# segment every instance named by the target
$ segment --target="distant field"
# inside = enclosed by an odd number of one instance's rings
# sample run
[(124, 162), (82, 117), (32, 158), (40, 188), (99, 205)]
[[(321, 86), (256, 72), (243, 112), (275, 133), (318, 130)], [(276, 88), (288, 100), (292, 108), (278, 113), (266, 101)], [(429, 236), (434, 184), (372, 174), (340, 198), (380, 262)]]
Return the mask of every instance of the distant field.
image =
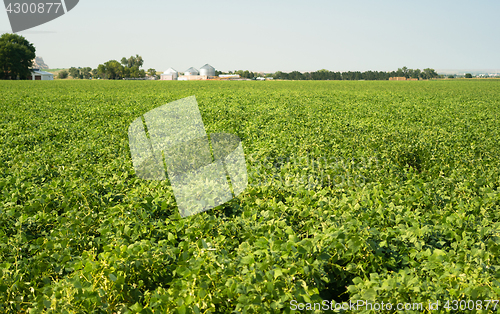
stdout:
[(58, 68), (56, 69), (45, 69), (42, 71), (53, 73), (56, 75), (63, 70), (67, 70), (67, 71), (70, 69)]
[[(54, 74), (54, 78), (55, 80), (59, 80), (59, 78), (58, 76), (61, 71), (65, 70), (69, 72), (69, 69), (61, 68), (57, 68), (59, 69), (46, 69), (42, 71), (53, 73)], [(69, 76), (63, 80), (76, 80), (73, 77)]]
[[(70, 69), (59, 68), (55, 68), (57, 69), (44, 69), (41, 71), (49, 72), (54, 74), (54, 78), (55, 80), (59, 79), (58, 76), (59, 72), (63, 71), (64, 70), (68, 71)], [(71, 77), (69, 77), (65, 80), (70, 80), (74, 79)]]
[[(0, 308), (0, 312), (99, 313), (291, 313), (293, 304), (366, 300), (373, 303), (423, 303), (439, 301), (442, 310), (446, 300), (473, 300), (475, 308), (482, 301), (482, 313), (488, 313), (485, 300), (500, 300), (500, 86), (498, 80), (451, 80), (406, 82), (390, 81), (167, 82), (149, 81), (0, 81)], [(133, 120), (154, 108), (187, 96), (196, 95), (207, 133), (228, 132), (242, 139), (250, 179), (246, 192), (221, 207), (181, 220), (169, 183), (144, 181), (135, 176), (129, 152), (127, 130)]]

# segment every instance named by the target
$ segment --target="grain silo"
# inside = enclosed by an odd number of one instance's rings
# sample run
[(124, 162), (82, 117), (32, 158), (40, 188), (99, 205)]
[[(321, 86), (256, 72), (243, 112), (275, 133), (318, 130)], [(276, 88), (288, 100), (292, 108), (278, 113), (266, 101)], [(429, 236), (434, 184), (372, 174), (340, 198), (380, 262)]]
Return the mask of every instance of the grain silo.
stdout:
[(195, 75), (199, 75), (199, 71), (196, 69), (192, 67), (190, 68), (184, 72), (184, 75), (187, 76)]
[(215, 68), (208, 64), (206, 64), (200, 68), (200, 75), (203, 76), (211, 77), (215, 76)]
[(170, 68), (167, 70), (162, 74), (160, 79), (163, 80), (177, 80), (178, 78), (178, 73), (175, 69), (171, 68)]

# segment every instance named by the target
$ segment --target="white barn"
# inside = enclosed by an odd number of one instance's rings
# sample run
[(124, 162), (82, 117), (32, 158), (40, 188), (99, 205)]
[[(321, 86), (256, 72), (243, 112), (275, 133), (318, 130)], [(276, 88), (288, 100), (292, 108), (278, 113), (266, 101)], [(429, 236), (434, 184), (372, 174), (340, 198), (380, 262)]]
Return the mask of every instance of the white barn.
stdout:
[(178, 76), (178, 72), (174, 69), (172, 68), (170, 68), (164, 72), (160, 77), (160, 80), (177, 80)]
[(51, 73), (39, 70), (40, 69), (33, 69), (31, 74), (32, 78), (32, 80), (52, 80), (54, 79), (54, 75)]

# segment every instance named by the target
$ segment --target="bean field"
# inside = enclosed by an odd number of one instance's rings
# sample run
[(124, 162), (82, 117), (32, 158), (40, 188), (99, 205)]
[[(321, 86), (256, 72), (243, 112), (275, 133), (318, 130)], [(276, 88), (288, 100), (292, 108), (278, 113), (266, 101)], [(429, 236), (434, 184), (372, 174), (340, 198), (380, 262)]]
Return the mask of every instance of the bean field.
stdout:
[[(500, 80), (381, 81), (279, 81), (253, 82), (74, 81), (0, 81), (0, 313), (299, 313), (298, 303), (309, 313), (354, 312), (349, 309), (335, 310), (331, 304), (360, 300), (375, 303), (422, 303), (424, 308), (414, 313), (432, 312), (426, 305), (439, 300), (442, 312), (456, 312), (445, 300), (474, 301), (473, 313), (492, 313), (493, 303), (487, 309), (485, 300), (500, 300)], [(232, 133), (242, 140), (249, 180), (246, 190), (228, 203), (196, 215), (181, 219), (169, 181), (146, 181), (136, 177), (129, 150), (127, 128), (133, 120), (158, 106), (195, 95), (207, 133)], [(321, 309), (313, 304), (329, 305)]]

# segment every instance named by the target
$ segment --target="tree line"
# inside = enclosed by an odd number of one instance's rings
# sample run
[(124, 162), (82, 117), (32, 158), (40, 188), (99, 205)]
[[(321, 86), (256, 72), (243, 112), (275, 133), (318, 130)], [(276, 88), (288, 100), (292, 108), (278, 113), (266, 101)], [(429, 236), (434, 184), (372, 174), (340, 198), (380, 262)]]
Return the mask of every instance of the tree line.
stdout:
[(263, 75), (260, 73), (244, 70), (230, 71), (226, 73), (216, 71), (216, 75), (223, 74), (237, 74), (241, 76), (239, 77), (252, 79), (260, 76), (271, 77), (275, 79), (290, 80), (387, 80), (391, 77), (401, 77), (419, 79), (430, 79), (440, 77), (434, 69), (428, 68), (423, 70), (417, 69), (410, 69), (406, 67), (402, 67), (395, 71), (386, 72), (384, 71), (368, 71), (362, 72), (358, 71), (336, 72), (323, 69), (313, 72), (307, 72), (303, 73), (298, 71), (286, 72), (278, 71), (274, 73)]
[(110, 60), (102, 64), (99, 64), (96, 69), (92, 69), (89, 67), (80, 68), (72, 67), (68, 71), (64, 70), (59, 73), (59, 78), (64, 79), (70, 76), (76, 79), (91, 79), (89, 78), (98, 79), (126, 79), (143, 78), (147, 75), (156, 77), (156, 70), (151, 68), (146, 71), (141, 68), (144, 62), (143, 58), (139, 54), (128, 58), (124, 57), (119, 62), (116, 60)]
[(289, 73), (285, 73), (280, 71), (276, 72), (271, 76), (275, 79), (294, 80), (387, 80), (392, 77), (401, 77), (417, 79), (430, 79), (439, 77), (434, 69), (428, 68), (424, 69), (423, 71), (419, 69), (408, 69), (406, 66), (395, 71), (388, 72), (382, 71), (368, 71), (362, 72), (358, 71), (336, 72), (330, 71), (323, 69), (318, 71), (302, 73), (298, 71), (294, 71)]
[[(423, 70), (417, 69), (410, 69), (406, 67), (402, 67), (395, 71), (388, 72), (380, 71), (368, 71), (362, 72), (358, 71), (336, 72), (324, 69), (313, 72), (307, 72), (303, 73), (298, 71), (286, 72), (279, 71), (263, 76), (284, 80), (387, 80), (391, 77), (401, 77), (419, 79), (430, 79), (440, 77), (434, 69), (428, 68)], [(129, 58), (122, 58), (121, 63), (115, 60), (111, 60), (103, 64), (100, 64), (96, 70), (89, 67), (81, 68), (70, 68), (68, 72), (63, 70), (59, 74), (59, 78), (67, 78), (68, 75), (78, 79), (100, 78), (105, 79), (142, 78), (146, 76), (146, 72), (140, 68), (144, 62), (141, 56), (137, 55)], [(216, 71), (216, 76), (223, 74), (238, 74), (240, 77), (252, 79), (263, 75), (260, 73), (243, 70), (224, 72)], [(151, 76), (156, 76), (156, 69), (148, 69), (147, 73)]]

